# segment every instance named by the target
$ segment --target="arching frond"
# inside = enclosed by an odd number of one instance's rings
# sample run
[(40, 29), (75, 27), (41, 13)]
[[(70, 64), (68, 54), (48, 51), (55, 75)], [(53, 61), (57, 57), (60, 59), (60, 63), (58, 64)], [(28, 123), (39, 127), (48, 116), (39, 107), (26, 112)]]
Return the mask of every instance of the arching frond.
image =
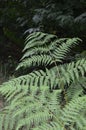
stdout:
[[(68, 53), (71, 49), (73, 47), (81, 40), (77, 38), (64, 38), (59, 39), (56, 37), (58, 36), (45, 34), (45, 33), (38, 32), (30, 35), (26, 38), (26, 45), (24, 49), (24, 54), (16, 70), (20, 69), (21, 67), (24, 68), (37, 67), (37, 69), (35, 72), (35, 68), (31, 73), (13, 79), (0, 85), (0, 94), (1, 94), (5, 97), (6, 101), (6, 103), (4, 107), (0, 110), (0, 130), (85, 130), (86, 126), (86, 80), (85, 76), (86, 70), (86, 58), (80, 58), (69, 63), (64, 63), (66, 57)], [(39, 66), (44, 66), (44, 69), (42, 70), (39, 69)]]
[[(31, 66), (50, 65), (54, 62), (56, 62), (61, 63), (67, 55), (69, 51), (70, 53), (71, 48), (78, 44), (78, 42), (81, 40), (78, 38), (70, 38), (72, 39), (68, 38), (58, 39), (55, 35), (47, 34), (38, 32), (37, 35), (35, 32), (32, 36), (32, 34), (28, 37), (27, 37), (26, 41), (26, 45), (23, 51), (25, 52), (22, 58), (20, 63), (17, 68), (18, 69), (22, 67), (31, 67)], [(36, 34), (36, 38), (35, 36)]]

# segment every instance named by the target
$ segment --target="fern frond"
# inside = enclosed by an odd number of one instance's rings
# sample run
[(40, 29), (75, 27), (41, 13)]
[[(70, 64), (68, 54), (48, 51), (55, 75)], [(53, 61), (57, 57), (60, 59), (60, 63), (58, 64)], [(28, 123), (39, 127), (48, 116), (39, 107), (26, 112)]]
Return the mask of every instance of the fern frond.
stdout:
[(50, 41), (52, 38), (56, 38), (57, 36), (50, 34), (51, 35), (40, 32), (35, 32), (37, 33), (33, 33), (33, 34), (28, 36), (25, 43), (26, 43), (26, 45), (23, 51), (27, 50), (27, 49), (37, 46), (47, 45), (45, 44), (49, 43), (49, 41), (52, 42)]
[[(0, 91), (1, 93), (6, 95), (6, 97), (11, 97), (9, 96), (13, 97), (16, 93), (21, 92), (24, 88), (28, 88), (26, 90), (31, 86), (41, 86), (46, 85), (50, 87), (48, 88), (52, 88), (50, 89), (57, 87), (55, 86), (59, 86), (61, 88), (62, 83), (63, 85), (63, 86), (67, 84), (69, 84), (73, 81), (74, 82), (75, 80), (79, 80), (81, 76), (83, 76), (85, 74), (86, 70), (86, 60), (84, 59), (80, 60), (76, 62), (74, 62), (67, 64), (61, 65), (57, 67), (55, 67), (51, 69), (50, 70), (46, 69), (46, 72), (42, 71), (43, 70), (37, 71), (35, 71), (31, 73), (28, 75), (22, 76), (18, 78), (11, 80), (7, 83), (4, 83), (1, 88), (0, 86)], [(60, 72), (60, 77), (59, 75)]]
[(27, 59), (22, 61), (18, 66), (16, 69), (17, 70), (20, 68), (24, 67), (25, 68), (33, 66), (40, 66), (40, 65), (44, 66), (45, 64), (45, 66), (49, 65), (53, 63), (52, 57), (48, 55), (38, 55), (34, 56), (30, 57), (32, 58), (27, 58)]
[[(26, 41), (26, 45), (23, 51), (25, 52), (25, 53), (21, 59), (21, 61), (18, 66), (17, 69), (22, 68), (20, 67), (24, 67), (27, 68), (25, 67), (38, 66), (43, 65), (47, 66), (45, 65), (50, 65), (54, 62), (56, 62), (61, 63), (67, 55), (68, 53), (71, 49), (73, 47), (77, 45), (79, 41), (82, 41), (78, 38), (73, 38), (69, 39), (67, 38), (59, 39), (54, 35), (42, 33), (38, 32), (37, 34), (33, 33), (35, 34), (29, 36)], [(37, 35), (36, 37), (33, 35)], [(31, 37), (33, 38), (30, 38)]]
[[(6, 105), (0, 110), (0, 130), (55, 130), (85, 130), (86, 126), (86, 97), (85, 93), (86, 89), (86, 80), (85, 76), (86, 70), (86, 59), (84, 58), (68, 63), (63, 63), (68, 53), (71, 49), (73, 47), (81, 40), (77, 38), (71, 38), (73, 39), (67, 38), (59, 39), (54, 35), (38, 32), (30, 35), (26, 38), (26, 45), (23, 51), (25, 53), (20, 62), (17, 68), (18, 69), (22, 67), (24, 68), (37, 67), (38, 72), (34, 70), (30, 73), (8, 81), (0, 85), (0, 94), (1, 94), (5, 97), (6, 101)], [(39, 70), (38, 66), (44, 66), (45, 69), (41, 70)]]
[(69, 63), (62, 65), (64, 64), (60, 65), (56, 66), (58, 67), (52, 67), (49, 71), (47, 68), (46, 72), (47, 74), (50, 78), (50, 83), (52, 82), (53, 76), (55, 80), (54, 81), (54, 85), (59, 85), (61, 88), (62, 83), (64, 85), (68, 84), (68, 85), (72, 82), (78, 81), (80, 78), (81, 76), (82, 78), (85, 74), (86, 70), (86, 61), (83, 57), (83, 59), (76, 61), (78, 62), (73, 62)]
[(70, 49), (76, 45), (77, 45), (80, 40), (79, 38), (74, 38), (70, 39), (67, 39), (67, 41), (62, 43), (62, 45), (61, 45), (55, 49), (52, 55), (53, 57), (57, 59), (62, 60), (65, 58), (68, 53), (69, 51), (70, 53)]
[[(35, 91), (34, 88), (35, 87), (31, 87), (28, 93), (29, 95), (23, 97), (23, 96), (20, 98), (16, 100), (12, 100), (11, 105), (4, 109), (8, 110), (7, 109), (9, 110), (9, 113), (5, 114), (5, 120), (8, 121), (7, 125), (5, 127), (10, 129), (10, 126), (12, 129), (12, 125), (11, 127), (9, 123), (10, 122), (10, 118), (11, 116), (11, 120), (13, 118), (14, 121), (16, 121), (14, 124), (15, 126), (15, 123), (16, 123), (16, 128), (18, 130), (23, 127), (28, 128), (28, 129), (33, 128), (38, 126), (40, 127), (43, 125), (41, 124), (46, 124), (46, 122), (51, 122), (52, 124), (53, 114), (53, 113), (55, 110), (57, 108), (59, 108), (58, 105), (58, 101), (59, 101), (58, 96), (59, 95), (61, 91), (60, 90), (56, 90), (58, 91), (53, 93), (56, 93), (54, 94), (55, 96), (51, 97), (52, 93), (49, 89), (49, 87), (45, 86), (39, 88), (39, 86)], [(54, 100), (53, 108), (55, 108), (55, 109), (51, 109), (52, 107), (49, 107), (49, 110), (48, 107), (48, 106), (52, 105), (51, 104), (51, 100), (53, 101), (56, 96), (57, 98), (57, 99), (55, 102)], [(18, 122), (18, 117), (21, 119)], [(21, 114), (21, 117), (19, 117), (20, 116)], [(56, 108), (54, 107), (56, 106)], [(52, 110), (52, 112), (50, 111)], [(9, 115), (10, 117), (8, 117)], [(9, 120), (6, 120), (7, 119)]]
[[(54, 51), (55, 47), (56, 49), (56, 45), (54, 45), (54, 43), (49, 44), (51, 45), (42, 46), (44, 47), (41, 46), (35, 47), (26, 51), (21, 59), (22, 60), (26, 58), (30, 57), (34, 55), (38, 55), (39, 53), (39, 55), (44, 54), (48, 54), (49, 56), (49, 50), (50, 52)], [(46, 48), (46, 46), (47, 46), (47, 47)]]
[[(66, 68), (67, 67), (66, 69), (62, 70), (63, 74), (64, 74), (64, 78), (67, 79), (67, 83), (69, 83), (69, 79), (73, 80), (71, 81), (79, 80), (80, 75), (81, 76), (85, 76), (84, 75), (86, 71), (86, 61), (83, 57), (83, 59), (79, 60), (78, 61), (74, 63), (75, 62), (72, 62), (68, 64), (67, 64)], [(63, 68), (63, 67), (62, 66), (62, 68)], [(66, 71), (67, 71), (67, 72), (66, 73)]]
[(77, 121), (75, 120), (78, 120), (77, 117), (80, 116), (80, 112), (81, 114), (86, 107), (86, 96), (82, 96), (84, 97), (78, 97), (78, 98), (73, 100), (67, 105), (65, 107), (62, 112), (62, 117), (61, 118), (65, 124), (66, 125), (73, 125), (76, 121), (76, 125), (77, 125)]

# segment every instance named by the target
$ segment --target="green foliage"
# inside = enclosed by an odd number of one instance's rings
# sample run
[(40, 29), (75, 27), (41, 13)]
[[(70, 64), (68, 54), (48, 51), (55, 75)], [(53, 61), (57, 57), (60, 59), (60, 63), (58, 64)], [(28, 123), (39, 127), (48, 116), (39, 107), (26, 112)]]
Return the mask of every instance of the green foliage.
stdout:
[[(0, 130), (85, 130), (86, 126), (86, 97), (85, 93), (86, 85), (86, 80), (85, 76), (86, 68), (86, 59), (81, 57), (81, 59), (76, 59), (76, 58), (72, 61), (68, 59), (67, 55), (70, 54), (70, 50), (78, 44), (81, 40), (78, 38), (63, 38), (59, 39), (57, 36), (49, 34), (38, 32), (39, 33), (34, 33), (30, 35), (26, 38), (26, 43), (25, 47), (23, 51), (24, 54), (20, 61), (20, 62), (16, 70), (23, 68), (31, 69), (31, 67), (34, 67), (33, 71), (30, 73), (26, 75), (21, 76), (4, 83), (0, 86), (0, 92), (5, 98), (8, 104), (4, 106), (0, 112)], [(41, 70), (40, 66), (42, 66)]]
[(28, 36), (26, 40), (26, 45), (23, 51), (25, 51), (25, 53), (21, 60), (21, 62), (18, 67), (17, 69), (21, 67), (23, 67), (36, 66), (38, 63), (38, 67), (41, 63), (41, 65), (46, 65), (44, 66), (51, 64), (55, 62), (59, 62), (58, 63), (63, 61), (63, 59), (67, 57), (67, 55), (71, 48), (75, 46), (80, 40), (79, 38), (73, 38), (71, 39), (67, 38), (59, 39), (54, 35), (50, 35), (38, 32), (38, 33), (34, 34), (36, 33), (34, 33)]

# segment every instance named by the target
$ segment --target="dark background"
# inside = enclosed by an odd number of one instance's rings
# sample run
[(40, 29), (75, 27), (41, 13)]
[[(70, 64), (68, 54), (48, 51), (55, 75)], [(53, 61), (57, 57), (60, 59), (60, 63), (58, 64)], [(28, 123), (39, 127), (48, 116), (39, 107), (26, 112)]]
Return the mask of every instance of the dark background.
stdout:
[(12, 66), (14, 62), (18, 62), (22, 55), (22, 50), (24, 46), (24, 41), (27, 35), (28, 35), (33, 32), (38, 31), (46, 32), (49, 33), (57, 35), (59, 37), (77, 37), (81, 38), (83, 42), (77, 47), (76, 48), (74, 51), (79, 53), (86, 50), (86, 0), (0, 0), (0, 62), (5, 63), (13, 62), (11, 64)]

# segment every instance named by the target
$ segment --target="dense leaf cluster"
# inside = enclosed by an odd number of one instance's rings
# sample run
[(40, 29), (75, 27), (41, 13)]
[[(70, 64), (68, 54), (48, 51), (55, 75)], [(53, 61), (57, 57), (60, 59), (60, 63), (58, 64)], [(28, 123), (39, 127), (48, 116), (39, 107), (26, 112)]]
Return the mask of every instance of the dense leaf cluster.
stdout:
[[(77, 45), (80, 41), (80, 39), (76, 38), (60, 38), (60, 39), (55, 35), (47, 34), (39, 32), (35, 33), (33, 33), (26, 38), (26, 44), (24, 50), (23, 49), (24, 54), (16, 70), (20, 69), (22, 72), (21, 68), (25, 68), (30, 69), (33, 65), (35, 69), (30, 73), (27, 73), (27, 75), (23, 75), (19, 77), (15, 78), (4, 83), (0, 86), (0, 93), (5, 96), (7, 102), (0, 112), (0, 130), (85, 130), (86, 128), (86, 86), (86, 80), (85, 76), (86, 70), (86, 58), (80, 57), (82, 58), (76, 59), (76, 58), (68, 63), (65, 62), (65, 59), (69, 53), (71, 49)], [(41, 64), (42, 68), (40, 70), (40, 66)]]

